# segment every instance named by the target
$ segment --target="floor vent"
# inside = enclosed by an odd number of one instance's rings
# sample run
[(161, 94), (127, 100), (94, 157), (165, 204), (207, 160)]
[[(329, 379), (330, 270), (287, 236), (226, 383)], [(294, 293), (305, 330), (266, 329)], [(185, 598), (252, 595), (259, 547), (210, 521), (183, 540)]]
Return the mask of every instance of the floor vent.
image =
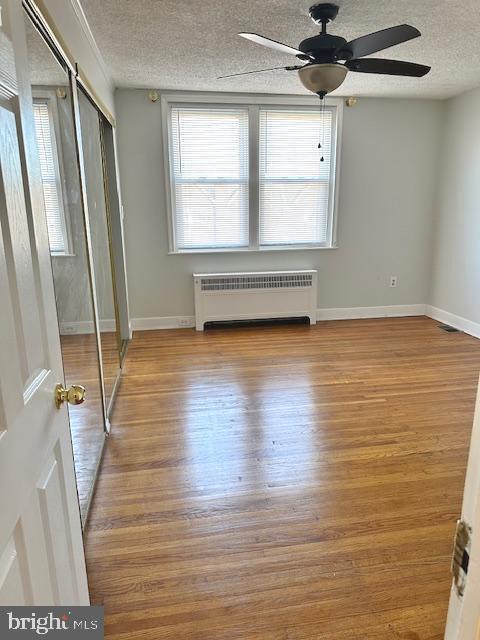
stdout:
[(446, 324), (441, 324), (437, 326), (444, 331), (450, 333), (460, 332), (460, 330), (456, 328)]

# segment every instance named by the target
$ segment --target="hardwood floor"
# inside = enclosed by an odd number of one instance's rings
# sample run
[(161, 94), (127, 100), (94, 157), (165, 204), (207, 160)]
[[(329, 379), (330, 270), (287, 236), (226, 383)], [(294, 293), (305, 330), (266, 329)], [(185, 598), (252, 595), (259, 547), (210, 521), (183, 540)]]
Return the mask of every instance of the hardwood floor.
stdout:
[(203, 333), (187, 330), (136, 332), (130, 346), (86, 536), (86, 547), (92, 602), (106, 605), (106, 638), (149, 640), (441, 640), (450, 586), (449, 566), (455, 520), (459, 514), (480, 362), (480, 341), (461, 333), (443, 333), (434, 321), (422, 317), (321, 323), (315, 327), (291, 326), (214, 330)]

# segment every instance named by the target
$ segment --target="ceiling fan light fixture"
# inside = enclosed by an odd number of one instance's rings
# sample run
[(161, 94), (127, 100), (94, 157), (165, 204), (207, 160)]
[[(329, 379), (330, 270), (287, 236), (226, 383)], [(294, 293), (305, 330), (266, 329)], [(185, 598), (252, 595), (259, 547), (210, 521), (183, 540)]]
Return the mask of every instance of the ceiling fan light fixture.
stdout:
[(326, 64), (309, 64), (303, 67), (298, 71), (299, 77), (304, 87), (311, 92), (318, 94), (323, 93), (323, 94), (330, 93), (338, 88), (343, 82), (347, 74), (348, 70), (343, 64), (328, 63)]

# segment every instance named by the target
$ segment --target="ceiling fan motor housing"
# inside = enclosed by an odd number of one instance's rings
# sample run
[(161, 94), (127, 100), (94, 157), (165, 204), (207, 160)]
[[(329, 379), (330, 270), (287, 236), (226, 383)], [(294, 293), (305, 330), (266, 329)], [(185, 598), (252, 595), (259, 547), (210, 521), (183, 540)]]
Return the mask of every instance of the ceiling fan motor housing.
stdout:
[(317, 62), (334, 62), (340, 59), (344, 60), (353, 56), (347, 45), (347, 39), (330, 34), (320, 34), (318, 35), (304, 39), (297, 48)]

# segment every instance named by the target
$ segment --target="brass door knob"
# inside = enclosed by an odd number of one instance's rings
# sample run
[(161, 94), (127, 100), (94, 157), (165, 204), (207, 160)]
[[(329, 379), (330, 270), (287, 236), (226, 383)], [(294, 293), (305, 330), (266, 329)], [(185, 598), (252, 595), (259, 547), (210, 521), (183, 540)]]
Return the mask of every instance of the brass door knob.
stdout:
[(70, 404), (75, 405), (83, 403), (86, 397), (86, 391), (84, 387), (80, 385), (71, 385), (68, 389), (64, 388), (62, 384), (57, 384), (55, 388), (55, 402), (57, 409), (66, 401)]

